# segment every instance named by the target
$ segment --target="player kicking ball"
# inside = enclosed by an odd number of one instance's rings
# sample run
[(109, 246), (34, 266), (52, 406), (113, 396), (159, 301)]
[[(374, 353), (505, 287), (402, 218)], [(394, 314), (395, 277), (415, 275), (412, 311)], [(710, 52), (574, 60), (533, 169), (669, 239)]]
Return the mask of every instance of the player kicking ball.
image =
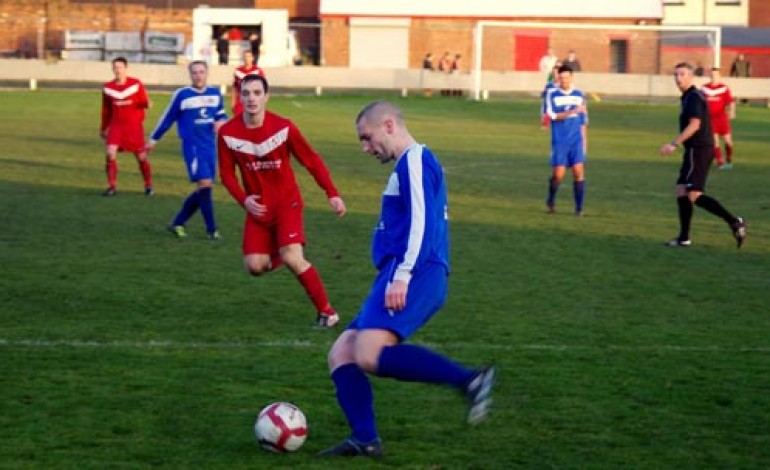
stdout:
[(358, 314), (333, 344), (328, 356), (328, 365), (336, 391), (337, 401), (351, 428), (350, 436), (337, 445), (319, 453), (324, 457), (381, 457), (383, 452), (373, 407), (374, 397), (368, 374), (405, 381), (448, 385), (462, 392), (469, 402), (467, 422), (472, 425), (483, 421), (488, 415), (496, 372), (494, 367), (471, 369), (425, 347), (406, 343), (407, 339), (425, 325), (443, 306), (447, 297), (449, 269), (449, 243), (447, 190), (441, 165), (430, 149), (416, 142), (407, 129), (399, 107), (385, 101), (376, 101), (365, 107), (355, 119), (358, 137), (364, 151), (374, 156), (382, 163), (396, 161), (382, 195), (381, 214), (372, 239), (372, 258), (378, 273)]

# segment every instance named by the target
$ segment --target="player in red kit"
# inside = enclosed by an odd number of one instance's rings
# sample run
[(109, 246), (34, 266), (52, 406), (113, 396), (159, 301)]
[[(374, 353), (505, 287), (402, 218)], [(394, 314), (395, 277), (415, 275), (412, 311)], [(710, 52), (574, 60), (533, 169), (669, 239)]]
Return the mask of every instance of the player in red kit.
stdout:
[(232, 90), (232, 110), (234, 118), (243, 111), (243, 107), (241, 103), (239, 94), (242, 81), (247, 75), (256, 74), (263, 76), (265, 76), (264, 71), (256, 64), (253, 53), (249, 50), (245, 50), (243, 53), (243, 59), (244, 65), (237, 67), (234, 73), (234, 76)]
[[(303, 201), (291, 164), (292, 155), (306, 168), (326, 195), (333, 210), (340, 217), (346, 213), (346, 208), (332, 180), (328, 169), (320, 156), (309, 144), (292, 121), (268, 111), (265, 107), (268, 100), (268, 82), (262, 75), (246, 75), (241, 85), (240, 97), (244, 107), (243, 113), (234, 117), (220, 128), (217, 139), (218, 156), (222, 183), (232, 196), (246, 211), (243, 236), (244, 267), (251, 275), (260, 276), (284, 264), (296, 275), (317, 310), (316, 325), (329, 329), (339, 322), (339, 317), (332, 308), (318, 271), (304, 257), (305, 234), (303, 224)], [(236, 176), (237, 167), (242, 181)]]
[(134, 153), (144, 179), (144, 191), (147, 196), (153, 195), (150, 163), (145, 148), (145, 142), (143, 124), (146, 109), (151, 105), (144, 87), (140, 80), (127, 75), (128, 60), (123, 57), (117, 57), (112, 62), (112, 69), (115, 78), (104, 84), (102, 92), (102, 105), (100, 135), (105, 140), (106, 168), (108, 187), (102, 195), (107, 196), (115, 196), (117, 192), (117, 175), (118, 171), (117, 154), (120, 150)]
[[(702, 90), (706, 97), (712, 124), (712, 128), (714, 136), (715, 155), (715, 159), (720, 169), (732, 169), (732, 164), (734, 148), (731, 133), (731, 128), (729, 120), (735, 119), (736, 114), (735, 101), (730, 89), (727, 85), (721, 82), (721, 75), (718, 68), (714, 68), (711, 73), (711, 79), (707, 84), (703, 85)], [(722, 136), (725, 144), (725, 161), (723, 161), (719, 137)]]

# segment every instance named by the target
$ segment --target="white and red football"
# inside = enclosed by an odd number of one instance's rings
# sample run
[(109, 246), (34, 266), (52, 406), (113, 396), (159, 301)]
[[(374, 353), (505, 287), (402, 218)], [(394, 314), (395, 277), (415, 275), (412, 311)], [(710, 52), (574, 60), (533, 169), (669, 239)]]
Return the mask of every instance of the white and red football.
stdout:
[(265, 449), (276, 453), (293, 452), (299, 449), (305, 441), (308, 433), (307, 421), (303, 412), (296, 405), (286, 402), (276, 402), (266, 406), (259, 414), (254, 425), (256, 438), (259, 444)]

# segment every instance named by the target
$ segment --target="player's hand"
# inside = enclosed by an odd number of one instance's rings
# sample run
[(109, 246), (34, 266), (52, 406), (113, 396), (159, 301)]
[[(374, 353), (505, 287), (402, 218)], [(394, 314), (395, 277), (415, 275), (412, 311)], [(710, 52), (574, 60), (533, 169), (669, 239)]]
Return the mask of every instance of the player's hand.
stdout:
[(248, 213), (258, 218), (262, 217), (266, 214), (267, 210), (267, 206), (258, 202), (261, 196), (257, 195), (248, 195), (244, 202), (244, 207)]
[(337, 196), (335, 197), (329, 198), (329, 203), (339, 218), (346, 214), (346, 207), (343, 200)]
[(156, 144), (154, 143), (149, 142), (145, 145), (144, 150), (145, 152), (149, 153), (153, 151), (155, 147)]
[(671, 143), (667, 143), (661, 147), (660, 150), (660, 154), (665, 156), (669, 155), (675, 151), (677, 147)]
[(406, 300), (408, 289), (408, 284), (405, 282), (400, 280), (396, 280), (391, 283), (388, 286), (385, 293), (385, 306), (386, 308), (395, 312), (403, 310), (406, 306)]

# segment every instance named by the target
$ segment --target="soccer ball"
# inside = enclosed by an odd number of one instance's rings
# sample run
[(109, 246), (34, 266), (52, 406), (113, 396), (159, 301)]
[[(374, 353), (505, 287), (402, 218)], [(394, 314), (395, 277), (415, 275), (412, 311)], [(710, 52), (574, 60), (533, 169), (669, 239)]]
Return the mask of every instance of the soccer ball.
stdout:
[(290, 403), (284, 402), (275, 402), (264, 408), (259, 414), (255, 423), (255, 433), (258, 443), (266, 450), (278, 453), (293, 452), (299, 449), (306, 439), (308, 432), (306, 417), (298, 407)]

